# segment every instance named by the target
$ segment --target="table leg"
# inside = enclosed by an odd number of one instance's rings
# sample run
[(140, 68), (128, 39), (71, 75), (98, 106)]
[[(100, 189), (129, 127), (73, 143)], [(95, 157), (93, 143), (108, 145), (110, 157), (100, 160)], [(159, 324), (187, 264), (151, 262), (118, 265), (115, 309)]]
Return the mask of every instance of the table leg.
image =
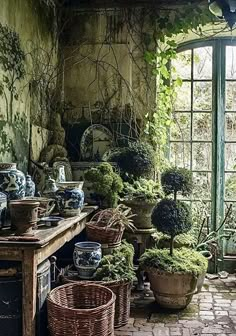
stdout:
[(35, 328), (36, 306), (37, 284), (37, 262), (33, 250), (24, 250), (23, 255), (22, 267), (23, 285), (23, 304), (22, 308), (23, 316), (23, 336), (35, 336)]

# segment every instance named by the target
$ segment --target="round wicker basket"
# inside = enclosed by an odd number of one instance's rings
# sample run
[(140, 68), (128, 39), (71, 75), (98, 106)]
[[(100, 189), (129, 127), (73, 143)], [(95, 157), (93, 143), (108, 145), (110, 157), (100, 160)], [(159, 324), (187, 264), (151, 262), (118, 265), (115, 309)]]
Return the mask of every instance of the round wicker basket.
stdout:
[[(132, 282), (130, 281), (112, 281), (108, 282), (94, 281), (89, 281), (89, 284), (90, 283), (102, 285), (108, 288), (113, 291), (113, 292), (116, 296), (115, 307), (115, 317), (114, 324), (115, 328), (117, 328), (123, 326), (128, 323), (128, 321), (130, 314), (130, 298), (131, 294)], [(62, 283), (88, 283), (83, 281), (79, 280), (77, 276), (70, 276), (62, 275), (61, 274), (60, 279)]]
[(123, 235), (124, 229), (122, 228), (118, 229), (106, 227), (98, 226), (95, 221), (91, 221), (87, 223), (86, 224), (86, 231), (88, 239), (88, 240), (98, 242), (102, 244), (115, 244), (120, 243)]
[(92, 336), (96, 335), (109, 336), (114, 336), (114, 323), (115, 301), (115, 294), (109, 289), (100, 285), (92, 283), (77, 283), (73, 282), (58, 287), (50, 292), (47, 299), (49, 332), (51, 336), (66, 336), (70, 335), (83, 336)]

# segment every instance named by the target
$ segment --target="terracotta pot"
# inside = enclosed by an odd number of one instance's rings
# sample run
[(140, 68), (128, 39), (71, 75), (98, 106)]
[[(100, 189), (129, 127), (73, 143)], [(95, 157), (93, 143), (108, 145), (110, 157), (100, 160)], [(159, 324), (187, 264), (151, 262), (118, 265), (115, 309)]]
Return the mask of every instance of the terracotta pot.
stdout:
[(55, 200), (50, 198), (44, 197), (26, 197), (22, 200), (34, 202), (39, 202), (38, 217), (40, 218), (50, 216), (55, 207)]
[(153, 228), (153, 226), (151, 220), (151, 215), (155, 204), (149, 203), (144, 201), (126, 200), (121, 203), (123, 203), (132, 209), (132, 213), (137, 215), (133, 217), (133, 222), (136, 228), (139, 229), (146, 229)]
[(204, 275), (197, 277), (191, 274), (171, 273), (160, 271), (156, 269), (152, 268), (148, 268), (147, 271), (150, 283), (151, 289), (153, 292), (157, 303), (166, 308), (175, 309), (183, 309), (191, 302), (193, 295), (199, 292), (198, 288), (203, 282), (203, 277)]
[(36, 226), (38, 217), (38, 210), (40, 203), (36, 201), (28, 200), (19, 200), (17, 201), (10, 201), (10, 205), (9, 203), (10, 208), (11, 224), (13, 229), (15, 229), (17, 234), (22, 235), (28, 235), (33, 234), (33, 228)]

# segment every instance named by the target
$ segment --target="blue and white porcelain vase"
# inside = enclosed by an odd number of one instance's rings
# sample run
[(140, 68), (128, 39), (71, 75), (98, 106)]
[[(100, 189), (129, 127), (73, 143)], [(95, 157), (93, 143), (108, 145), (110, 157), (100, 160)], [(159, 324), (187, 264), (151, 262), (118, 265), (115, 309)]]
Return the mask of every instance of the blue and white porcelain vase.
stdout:
[(61, 216), (67, 217), (71, 217), (79, 215), (83, 206), (84, 202), (84, 193), (82, 189), (83, 185), (83, 182), (75, 181), (66, 181), (68, 182), (63, 182), (57, 183), (58, 188), (59, 188), (56, 194), (57, 194), (57, 198), (59, 211)]
[(11, 200), (16, 200), (21, 199), (25, 196), (26, 182), (25, 176), (22, 171), (17, 170), (16, 165), (15, 163), (0, 163), (0, 191), (5, 193), (7, 196), (8, 201)]
[(25, 196), (30, 197), (30, 196), (34, 197), (35, 195), (35, 184), (32, 179), (30, 175), (27, 174), (26, 177), (26, 187)]
[(6, 194), (5, 194), (1, 192), (0, 193), (0, 228), (1, 228), (5, 225), (6, 221), (7, 211), (7, 198)]
[(91, 242), (87, 241), (88, 242), (80, 242), (75, 244), (75, 250), (74, 248), (73, 258), (74, 264), (78, 272), (79, 277), (82, 279), (92, 279), (96, 270), (98, 267), (102, 257), (101, 244), (95, 242)]

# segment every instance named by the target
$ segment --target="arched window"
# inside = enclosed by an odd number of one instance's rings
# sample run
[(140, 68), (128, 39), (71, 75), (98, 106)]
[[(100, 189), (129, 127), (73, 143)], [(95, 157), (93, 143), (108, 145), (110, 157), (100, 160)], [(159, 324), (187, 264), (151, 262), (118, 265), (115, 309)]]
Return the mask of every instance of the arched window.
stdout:
[(192, 43), (180, 48), (176, 59), (173, 63), (178, 75), (183, 81), (182, 87), (178, 89), (175, 109), (173, 113), (174, 121), (170, 133), (170, 160), (172, 164), (192, 169), (195, 186), (191, 201), (193, 207), (202, 204), (206, 206), (211, 214), (211, 222), (212, 228), (216, 228), (226, 209), (232, 203), (232, 210), (231, 223), (236, 221), (236, 42), (228, 39), (217, 39), (209, 41)]

